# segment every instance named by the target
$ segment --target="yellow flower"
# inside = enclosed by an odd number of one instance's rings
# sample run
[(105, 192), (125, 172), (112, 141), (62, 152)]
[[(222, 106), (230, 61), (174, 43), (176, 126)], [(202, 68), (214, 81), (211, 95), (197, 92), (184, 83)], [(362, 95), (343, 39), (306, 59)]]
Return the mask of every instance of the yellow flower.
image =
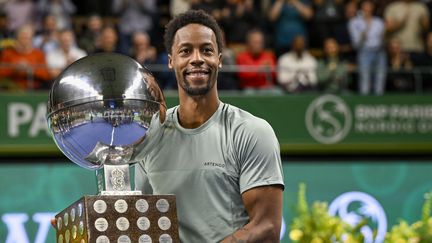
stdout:
[(316, 237), (312, 239), (311, 243), (323, 243), (323, 240), (321, 238), (317, 237)]
[(291, 230), (289, 235), (290, 239), (294, 241), (298, 241), (302, 238), (303, 234), (303, 232), (302, 231), (298, 229), (293, 229), (295, 230)]

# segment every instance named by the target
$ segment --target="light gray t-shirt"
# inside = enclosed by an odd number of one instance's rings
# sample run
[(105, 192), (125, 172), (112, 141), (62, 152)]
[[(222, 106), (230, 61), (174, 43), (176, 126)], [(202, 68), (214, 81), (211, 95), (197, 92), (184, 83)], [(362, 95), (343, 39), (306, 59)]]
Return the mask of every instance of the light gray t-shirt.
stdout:
[(248, 216), (242, 201), (241, 193), (255, 187), (269, 185), (284, 185), (282, 168), (278, 141), (271, 126), (264, 120), (256, 117), (236, 107), (221, 102), (217, 110), (207, 122), (195, 129), (184, 129), (178, 122), (177, 107), (172, 108), (167, 111), (166, 121), (162, 124), (158, 123), (159, 115), (154, 117), (144, 143), (145, 148), (142, 153), (143, 161), (136, 166), (136, 188), (148, 194), (175, 194), (176, 198), (180, 237), (182, 242), (218, 242), (249, 222)]

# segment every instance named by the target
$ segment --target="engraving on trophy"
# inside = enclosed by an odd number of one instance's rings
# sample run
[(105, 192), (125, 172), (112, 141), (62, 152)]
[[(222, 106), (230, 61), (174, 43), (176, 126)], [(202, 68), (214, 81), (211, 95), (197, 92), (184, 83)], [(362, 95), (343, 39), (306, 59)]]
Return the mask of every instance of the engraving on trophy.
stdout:
[(137, 221), (137, 225), (139, 229), (144, 231), (148, 230), (150, 226), (150, 222), (148, 218), (146, 217), (139, 217)]
[(159, 217), (158, 224), (159, 228), (163, 230), (167, 230), (171, 227), (171, 223), (170, 219), (164, 216), (160, 218)]
[(114, 190), (120, 191), (124, 189), (125, 185), (125, 176), (122, 170), (118, 169), (115, 169), (111, 171), (111, 182)]
[(159, 199), (156, 204), (156, 208), (157, 208), (159, 212), (166, 213), (169, 209), (169, 204), (167, 200), (165, 199)]
[(129, 223), (128, 219), (124, 217), (121, 217), (117, 219), (116, 224), (117, 228), (122, 231), (125, 231), (129, 229)]
[(100, 214), (105, 213), (106, 209), (107, 209), (107, 205), (105, 201), (101, 200), (97, 200), (93, 205), (94, 211), (95, 211)]
[(162, 243), (172, 243), (172, 237), (168, 234), (162, 234), (159, 238), (159, 242)]
[(65, 236), (64, 238), (66, 243), (69, 243), (70, 239), (70, 232), (71, 231), (67, 230), (66, 229)]
[(74, 207), (71, 209), (70, 215), (71, 221), (72, 222), (76, 221), (75, 220), (76, 211)]
[(63, 218), (59, 217), (57, 219), (57, 230), (61, 230), (62, 228), (62, 219)]
[(128, 208), (128, 205), (126, 201), (122, 199), (115, 201), (114, 207), (117, 212), (122, 213), (126, 212)]
[(99, 236), (96, 240), (96, 243), (110, 243), (109, 238), (107, 236), (103, 235)]
[(137, 210), (138, 211), (142, 213), (148, 212), (147, 211), (149, 206), (147, 201), (144, 199), (139, 199), (138, 201), (137, 199), (135, 206)]
[(66, 212), (63, 217), (64, 222), (64, 226), (67, 226), (68, 224), (69, 214)]
[(79, 234), (82, 236), (84, 233), (84, 225), (83, 221), (80, 221), (78, 228)]
[(63, 236), (61, 233), (58, 237), (58, 243), (63, 243)]
[(146, 234), (142, 235), (139, 237), (139, 243), (152, 243), (152, 240), (150, 236)]
[(80, 217), (81, 218), (83, 214), (83, 207), (82, 203), (79, 203), (78, 206), (78, 217)]
[(96, 229), (100, 232), (103, 232), (107, 230), (108, 226), (108, 221), (104, 218), (100, 218), (96, 219), (96, 220), (94, 225)]
[(72, 238), (75, 239), (76, 239), (77, 235), (77, 228), (75, 224), (72, 228), (72, 232), (71, 230), (72, 234)]
[(123, 235), (119, 237), (117, 241), (117, 243), (131, 243), (131, 241), (129, 237), (125, 235)]

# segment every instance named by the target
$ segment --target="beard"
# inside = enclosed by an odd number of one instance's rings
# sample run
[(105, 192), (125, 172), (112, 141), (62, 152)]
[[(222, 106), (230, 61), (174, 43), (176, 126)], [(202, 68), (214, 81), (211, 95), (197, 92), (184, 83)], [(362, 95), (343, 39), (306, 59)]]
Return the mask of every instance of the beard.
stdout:
[(184, 82), (180, 83), (180, 86), (188, 95), (193, 96), (202, 96), (207, 94), (214, 86), (216, 82), (212, 82), (212, 80), (216, 80), (217, 77), (209, 77), (209, 79), (204, 87), (192, 87), (189, 81), (188, 82), (186, 78), (184, 78)]

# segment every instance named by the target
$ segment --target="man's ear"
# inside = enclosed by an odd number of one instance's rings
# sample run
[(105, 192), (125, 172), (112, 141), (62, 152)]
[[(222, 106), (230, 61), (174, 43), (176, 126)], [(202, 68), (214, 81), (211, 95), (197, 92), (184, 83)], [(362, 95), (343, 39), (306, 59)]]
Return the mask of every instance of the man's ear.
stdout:
[(218, 64), (219, 68), (222, 68), (222, 60), (223, 56), (222, 58), (222, 53), (219, 53), (219, 66)]
[(169, 69), (173, 69), (172, 58), (171, 54), (168, 54), (168, 67)]

